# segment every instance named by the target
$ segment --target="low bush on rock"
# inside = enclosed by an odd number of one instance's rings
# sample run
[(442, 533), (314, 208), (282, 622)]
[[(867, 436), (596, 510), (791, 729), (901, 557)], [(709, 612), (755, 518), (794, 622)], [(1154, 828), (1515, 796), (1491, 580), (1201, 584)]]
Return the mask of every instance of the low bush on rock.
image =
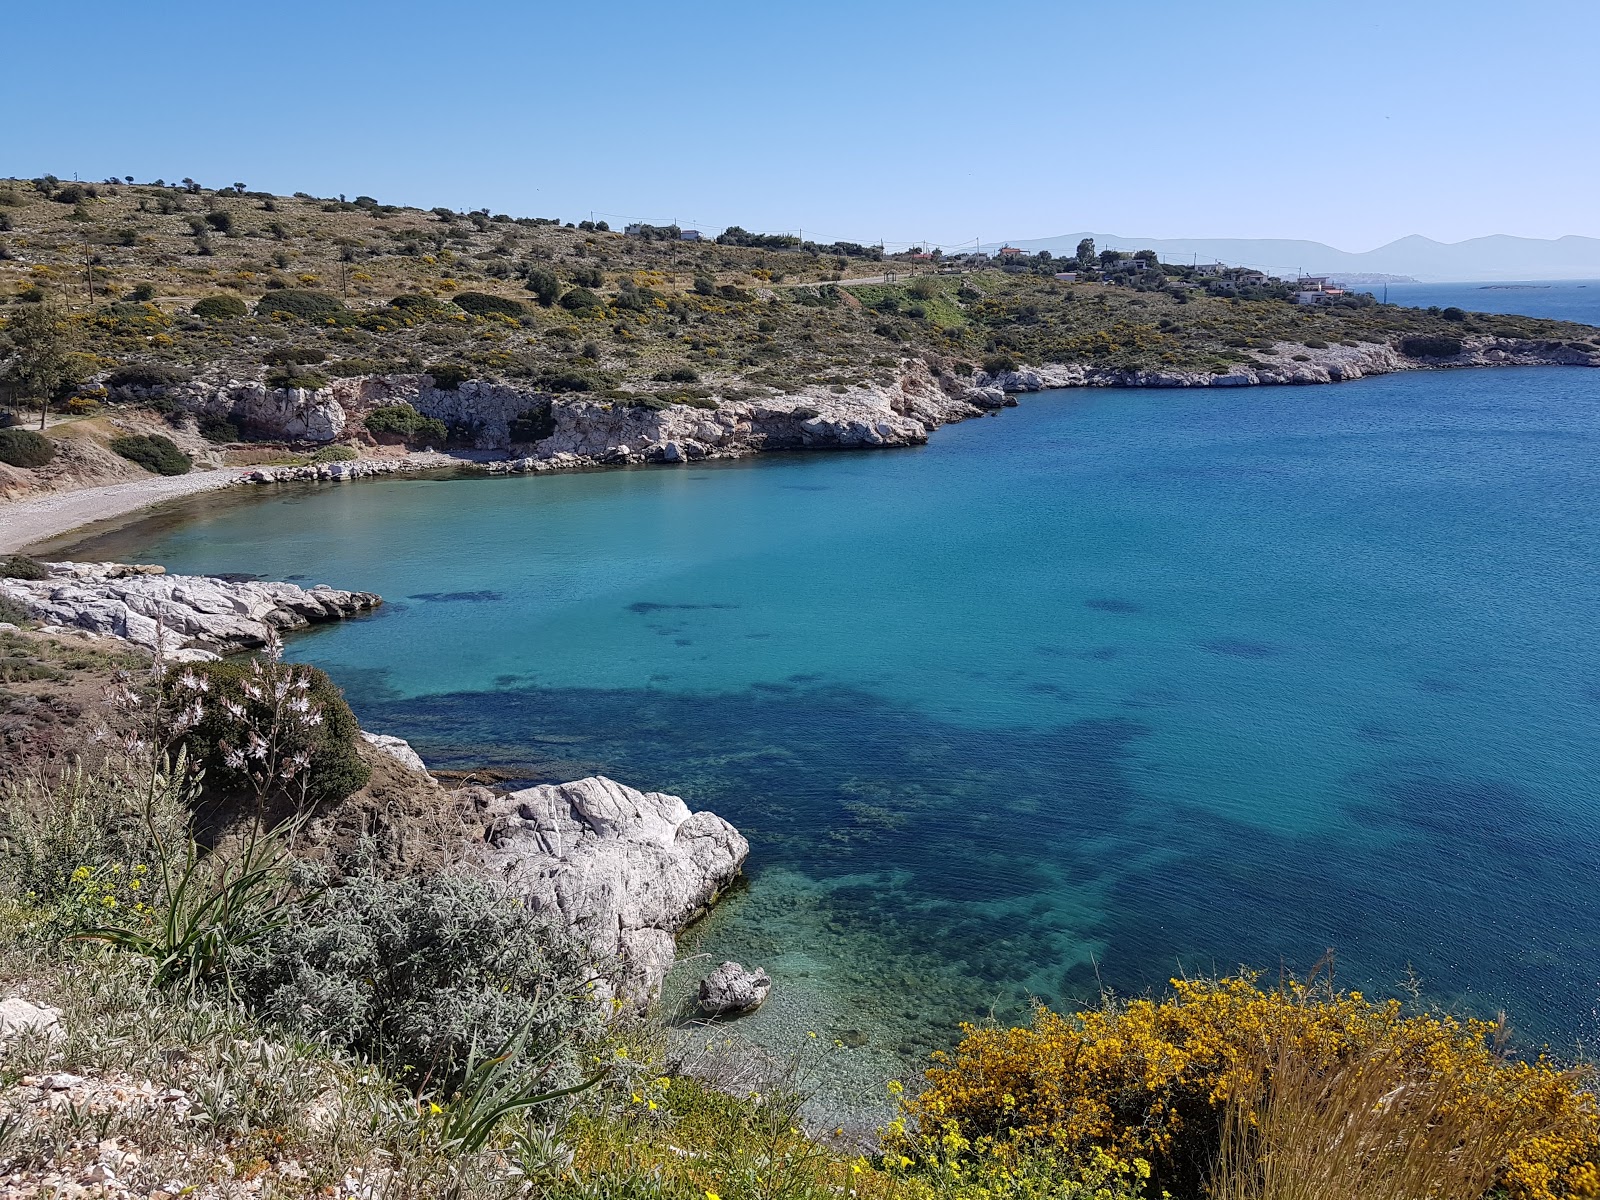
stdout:
[(106, 386), (111, 389), (128, 388), (151, 389), (171, 386), (189, 381), (192, 376), (188, 370), (163, 364), (150, 364), (122, 368), (112, 372), (106, 379)]
[(0, 578), (5, 578), (34, 581), (43, 580), (49, 576), (49, 570), (44, 564), (26, 555), (17, 554), (0, 559)]
[(463, 292), (453, 297), (452, 302), (458, 307), (474, 316), (483, 316), (494, 314), (516, 317), (523, 315), (527, 310), (523, 304), (518, 301), (485, 293), (473, 292)]
[(447, 440), (448, 432), (443, 422), (435, 418), (425, 417), (407, 403), (377, 407), (367, 414), (365, 424), (368, 431), (376, 436), (392, 436), (409, 443), (422, 443), (441, 445)]
[(354, 448), (346, 445), (329, 445), (319, 449), (311, 457), (311, 463), (316, 464), (326, 464), (336, 462), (353, 461), (359, 459), (360, 455)]
[(113, 452), (155, 474), (166, 476), (174, 476), (188, 473), (192, 468), (192, 461), (172, 440), (162, 435), (130, 435), (112, 439), (110, 446)]
[(509, 440), (514, 443), (534, 443), (549, 437), (555, 432), (555, 422), (552, 406), (548, 403), (524, 411), (508, 424)]
[(586, 1076), (580, 1051), (605, 1035), (604, 1009), (593, 1001), (592, 985), (597, 978), (586, 949), (569, 934), (533, 916), (499, 886), (462, 874), (392, 880), (366, 868), (322, 893), (292, 921), (250, 947), (237, 972), (237, 986), (251, 1007), (283, 1026), (361, 1054), (416, 1091), (459, 1087), (475, 1048), (481, 1057), (515, 1041), (522, 1033), (518, 1066), (535, 1071), (546, 1090), (575, 1085)]
[(470, 377), (469, 369), (461, 364), (442, 362), (429, 365), (424, 369), (424, 373), (432, 378), (434, 387), (439, 390), (454, 391)]
[(208, 441), (220, 444), (241, 441), (241, 431), (233, 421), (223, 417), (212, 415), (206, 415), (198, 418), (197, 424), (199, 433)]
[(258, 316), (270, 318), (281, 314), (296, 319), (321, 322), (338, 316), (347, 311), (338, 299), (326, 293), (303, 289), (283, 288), (271, 291), (258, 302), (256, 310)]
[(202, 298), (192, 306), (191, 312), (196, 316), (209, 320), (222, 320), (242, 318), (248, 314), (248, 307), (240, 298), (229, 295), (215, 295)]
[(603, 300), (593, 291), (584, 287), (574, 287), (561, 296), (559, 303), (565, 309), (579, 313), (588, 313), (603, 307)]
[(169, 671), (162, 685), (168, 704), (178, 711), (199, 700), (199, 719), (176, 736), (193, 762), (203, 767), (206, 788), (215, 794), (252, 795), (264, 806), (290, 800), (299, 808), (336, 802), (365, 786), (372, 772), (358, 754), (359, 726), (339, 688), (319, 668), (253, 659), (186, 664)]
[(1439, 336), (1409, 336), (1401, 339), (1400, 346), (1402, 354), (1416, 358), (1450, 358), (1459, 356), (1464, 346), (1459, 339)]
[(22, 468), (37, 468), (49, 464), (55, 456), (55, 445), (51, 439), (35, 431), (15, 428), (0, 428), (0, 463)]

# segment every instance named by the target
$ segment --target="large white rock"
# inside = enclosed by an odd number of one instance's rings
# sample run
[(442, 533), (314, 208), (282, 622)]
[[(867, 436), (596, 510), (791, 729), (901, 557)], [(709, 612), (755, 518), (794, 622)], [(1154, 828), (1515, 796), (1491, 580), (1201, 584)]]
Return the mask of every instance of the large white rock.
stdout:
[(359, 735), (367, 742), (408, 768), (420, 772), (426, 772), (426, 764), (407, 741), (394, 735), (384, 735), (362, 730)]
[(214, 658), (220, 654), (261, 647), (272, 630), (280, 631), (347, 617), (377, 607), (382, 599), (370, 593), (340, 591), (323, 586), (304, 589), (289, 583), (167, 575), (156, 569), (109, 563), (56, 563), (45, 580), (0, 579), (0, 592), (46, 623), (122, 638), (180, 661)]
[(0, 1042), (27, 1034), (39, 1034), (52, 1041), (64, 1036), (61, 1027), (61, 1011), (51, 1006), (38, 1005), (20, 997), (11, 996), (0, 1001)]
[(544, 785), (504, 795), (486, 794), (484, 843), (480, 851), (483, 867), (502, 877), (536, 911), (550, 914), (582, 937), (611, 972), (616, 993), (642, 1008), (656, 993), (675, 956), (675, 936), (700, 915), (738, 875), (750, 849), (748, 843), (731, 824), (710, 812), (692, 812), (681, 798), (661, 793), (644, 793), (598, 775), (569, 783)]

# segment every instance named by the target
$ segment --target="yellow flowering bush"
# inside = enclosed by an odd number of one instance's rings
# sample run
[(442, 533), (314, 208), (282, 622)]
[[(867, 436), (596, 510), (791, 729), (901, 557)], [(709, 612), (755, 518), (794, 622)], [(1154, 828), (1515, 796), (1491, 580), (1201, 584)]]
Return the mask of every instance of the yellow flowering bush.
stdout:
[(964, 1039), (952, 1054), (936, 1054), (927, 1090), (905, 1108), (921, 1130), (917, 1143), (965, 1143), (976, 1155), (1044, 1151), (1083, 1158), (1100, 1150), (1122, 1165), (1145, 1159), (1155, 1166), (1155, 1184), (1183, 1194), (1196, 1189), (1217, 1156), (1223, 1112), (1270, 1091), (1270, 1054), (1287, 1055), (1316, 1072), (1328, 1072), (1378, 1051), (1402, 1065), (1408, 1079), (1422, 1081), (1438, 1104), (1493, 1114), (1516, 1131), (1498, 1183), (1513, 1200), (1600, 1196), (1600, 1117), (1584, 1077), (1542, 1058), (1532, 1062), (1508, 1059), (1495, 1048), (1500, 1027), (1488, 1022), (1406, 1013), (1398, 1001), (1372, 1002), (1358, 993), (1291, 984), (1263, 991), (1252, 976), (1202, 981), (1174, 980), (1170, 998), (1119, 1003), (1068, 1017), (1040, 1007), (1028, 1028), (963, 1028)]

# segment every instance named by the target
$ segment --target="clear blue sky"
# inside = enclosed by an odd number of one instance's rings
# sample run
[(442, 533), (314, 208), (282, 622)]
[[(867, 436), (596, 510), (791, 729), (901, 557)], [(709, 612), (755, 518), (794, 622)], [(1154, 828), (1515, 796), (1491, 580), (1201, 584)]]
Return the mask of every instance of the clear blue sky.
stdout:
[(1035, 238), (1089, 228), (1133, 236), (1304, 236), (1360, 251), (1413, 231), (1449, 241), (1488, 233), (1600, 235), (1600, 100), (1594, 56), (1600, 37), (1600, 3), (1584, 2), (1123, 0), (1119, 2), (837, 3), (540, 4), (510, 0), (238, 3), (88, 1), (8, 4), (0, 174), (158, 177), (425, 204), (581, 219), (589, 212), (860, 239), (959, 241)]

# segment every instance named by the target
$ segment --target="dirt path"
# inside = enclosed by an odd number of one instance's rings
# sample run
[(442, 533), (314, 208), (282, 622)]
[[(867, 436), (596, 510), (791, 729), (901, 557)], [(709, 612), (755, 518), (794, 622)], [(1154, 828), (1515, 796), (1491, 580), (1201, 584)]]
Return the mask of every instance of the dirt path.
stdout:
[(240, 469), (223, 469), (170, 477), (155, 476), (122, 483), (50, 494), (18, 501), (0, 501), (0, 553), (11, 553), (94, 522), (121, 516), (162, 501), (227, 486), (248, 471)]

